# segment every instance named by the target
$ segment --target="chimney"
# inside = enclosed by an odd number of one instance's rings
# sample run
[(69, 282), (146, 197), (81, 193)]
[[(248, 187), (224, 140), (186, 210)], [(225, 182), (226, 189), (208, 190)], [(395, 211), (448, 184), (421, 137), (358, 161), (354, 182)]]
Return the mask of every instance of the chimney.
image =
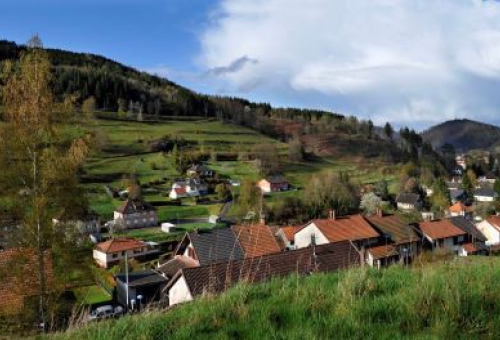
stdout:
[(332, 209), (332, 210), (329, 211), (329, 219), (334, 220), (336, 220), (336, 211)]
[(199, 229), (197, 226), (195, 229), (194, 227), (194, 232), (197, 234), (199, 234)]
[(377, 208), (376, 213), (378, 217), (383, 217), (383, 210), (378, 207)]

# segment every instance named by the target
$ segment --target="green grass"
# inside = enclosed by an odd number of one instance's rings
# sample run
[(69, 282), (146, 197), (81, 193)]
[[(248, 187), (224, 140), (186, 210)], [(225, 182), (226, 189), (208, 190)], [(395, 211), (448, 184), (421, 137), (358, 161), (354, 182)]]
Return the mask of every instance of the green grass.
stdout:
[(409, 269), (395, 266), (386, 270), (356, 269), (339, 273), (321, 274), (274, 280), (260, 285), (239, 285), (221, 296), (207, 296), (169, 311), (153, 312), (138, 316), (128, 316), (118, 320), (91, 325), (70, 332), (51, 336), (55, 340), (107, 339), (453, 339), (500, 338), (500, 290), (496, 289), (500, 278), (500, 258), (465, 258), (443, 264), (431, 264)]
[(111, 301), (112, 297), (103, 289), (98, 286), (94, 285), (92, 286), (75, 288), (73, 291), (77, 299), (78, 303), (85, 305), (91, 305), (104, 302)]
[[(170, 183), (181, 175), (174, 169), (170, 155), (164, 155), (160, 153), (138, 154), (148, 152), (151, 142), (168, 135), (172, 138), (179, 137), (191, 142), (195, 150), (230, 152), (250, 151), (255, 145), (263, 143), (275, 144), (279, 149), (283, 160), (282, 173), (298, 189), (306, 187), (312, 177), (325, 171), (344, 172), (348, 173), (355, 184), (374, 183), (384, 178), (389, 181), (391, 191), (395, 189), (397, 168), (373, 159), (369, 161), (358, 158), (318, 157), (315, 161), (286, 163), (287, 145), (281, 142), (244, 127), (222, 124), (215, 121), (188, 122), (184, 121), (169, 121), (155, 124), (134, 122), (103, 120), (96, 120), (91, 125), (83, 128), (98, 128), (100, 134), (106, 136), (103, 149), (90, 157), (84, 167), (88, 177), (85, 186), (93, 192), (89, 196), (91, 207), (105, 219), (111, 219), (115, 209), (123, 202), (109, 197), (104, 193), (103, 184), (123, 189), (126, 185), (124, 179), (134, 175), (143, 185), (158, 180), (166, 183), (153, 185), (160, 193), (142, 193), (147, 201), (166, 202), (170, 191)], [(254, 161), (211, 161), (208, 165), (220, 175), (227, 178), (257, 181), (262, 177)], [(159, 221), (182, 219), (196, 217), (206, 217), (219, 212), (221, 206), (216, 204), (199, 206), (166, 206), (158, 204)], [(266, 199), (271, 206), (285, 197), (300, 194), (292, 192), (270, 197)], [(79, 136), (82, 132), (82, 127), (75, 127), (73, 133)], [(237, 196), (239, 188), (233, 186), (232, 190)]]

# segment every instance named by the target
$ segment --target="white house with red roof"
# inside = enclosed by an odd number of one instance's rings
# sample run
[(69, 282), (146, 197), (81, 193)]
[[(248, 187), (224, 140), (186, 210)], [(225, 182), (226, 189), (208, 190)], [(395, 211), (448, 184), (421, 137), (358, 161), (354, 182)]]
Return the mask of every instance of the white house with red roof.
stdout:
[(295, 232), (294, 237), (294, 246), (298, 249), (310, 246), (313, 242), (317, 245), (349, 240), (360, 248), (368, 246), (377, 242), (380, 235), (361, 215), (355, 215), (343, 217), (336, 217), (335, 213), (331, 211), (329, 219), (316, 219), (307, 224)]
[(126, 238), (116, 238), (97, 244), (93, 251), (93, 257), (96, 263), (101, 267), (108, 268), (120, 262), (127, 255), (128, 259), (140, 257), (159, 253), (158, 244), (151, 242), (146, 242), (131, 238)]

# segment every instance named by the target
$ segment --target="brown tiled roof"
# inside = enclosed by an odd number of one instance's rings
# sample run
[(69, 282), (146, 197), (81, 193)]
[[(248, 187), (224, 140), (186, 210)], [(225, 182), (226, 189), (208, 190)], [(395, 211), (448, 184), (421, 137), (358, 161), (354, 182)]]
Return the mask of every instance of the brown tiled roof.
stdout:
[[(15, 248), (0, 252), (0, 295), (1, 299), (0, 306), (0, 315), (16, 314), (21, 311), (24, 305), (24, 298), (38, 295), (40, 287), (38, 272), (38, 258), (36, 250)], [(53, 280), (54, 276), (52, 263), (52, 259), (49, 253), (45, 253), (44, 259), (47, 291), (53, 286)]]
[(328, 272), (351, 267), (360, 264), (360, 255), (349, 241), (326, 244), (315, 247), (316, 257), (314, 256), (312, 247), (303, 248), (298, 250), (277, 253), (264, 256), (194, 268), (183, 269), (177, 273), (167, 286), (167, 290), (174, 284), (181, 275), (184, 277), (192, 296), (200, 295), (205, 292), (216, 293), (224, 291), (240, 281), (255, 282), (261, 282), (276, 277), (284, 277), (295, 273), (302, 274), (307, 274), (315, 271), (320, 272)]
[(436, 221), (428, 221), (419, 224), (420, 228), (424, 234), (434, 240), (437, 239), (447, 238), (456, 236), (467, 235), (464, 231), (459, 228), (455, 226), (447, 219)]
[(372, 238), (376, 238), (380, 236), (376, 230), (360, 215), (355, 215), (347, 217), (342, 217), (334, 219), (317, 219), (312, 221), (330, 242), (335, 242), (349, 240), (353, 241)]
[(145, 246), (146, 244), (142, 241), (131, 238), (126, 238), (116, 238), (100, 243), (96, 245), (96, 249), (102, 252), (107, 253), (115, 253), (123, 251), (137, 249)]
[(142, 212), (153, 211), (155, 210), (155, 207), (149, 203), (141, 199), (128, 199), (128, 200), (124, 202), (121, 206), (116, 209), (116, 211), (121, 213), (124, 214), (130, 214), (138, 212)]
[(374, 247), (369, 248), (367, 251), (371, 253), (372, 257), (376, 260), (387, 257), (396, 256), (399, 254), (393, 245), (389, 244), (390, 245), (382, 245)]
[(397, 244), (415, 242), (419, 240), (418, 236), (414, 229), (400, 217), (396, 215), (389, 215), (385, 216), (371, 216), (366, 218), (382, 235), (386, 235), (390, 237), (391, 241)]
[(255, 257), (278, 252), (282, 250), (281, 249), (278, 244), (275, 237), (268, 226), (261, 224), (255, 225), (247, 225), (233, 226), (232, 228), (242, 247), (244, 252), (245, 258)]
[(186, 256), (182, 255), (176, 255), (175, 257), (164, 263), (158, 267), (157, 271), (161, 273), (166, 275), (167, 277), (172, 278), (180, 269), (196, 267), (197, 263), (192, 259)]

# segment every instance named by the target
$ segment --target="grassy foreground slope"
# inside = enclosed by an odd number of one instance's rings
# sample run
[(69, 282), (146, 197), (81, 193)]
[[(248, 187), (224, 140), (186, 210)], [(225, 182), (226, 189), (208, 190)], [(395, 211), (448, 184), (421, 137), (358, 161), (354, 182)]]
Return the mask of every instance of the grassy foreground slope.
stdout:
[(170, 311), (149, 313), (138, 316), (130, 316), (114, 321), (91, 325), (51, 337), (55, 340), (110, 339), (287, 339), (447, 339), (500, 338), (500, 291), (497, 286), (500, 281), (500, 260), (496, 258), (467, 258), (444, 264), (432, 264), (410, 269), (394, 267), (381, 271), (370, 270), (363, 268), (339, 273), (288, 278), (259, 285), (240, 285), (218, 297), (208, 296)]

